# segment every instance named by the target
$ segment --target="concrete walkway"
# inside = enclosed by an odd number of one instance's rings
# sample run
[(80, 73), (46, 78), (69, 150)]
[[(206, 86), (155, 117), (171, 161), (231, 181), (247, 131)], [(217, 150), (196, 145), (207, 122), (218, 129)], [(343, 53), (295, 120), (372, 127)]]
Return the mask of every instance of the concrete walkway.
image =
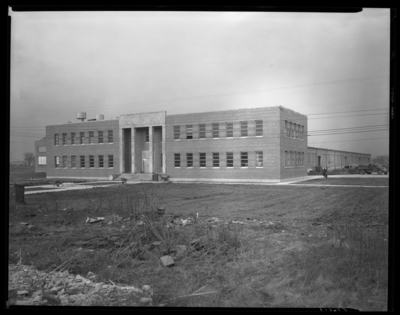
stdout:
[[(53, 185), (31, 186), (25, 186), (25, 195), (43, 193), (52, 192), (56, 192), (72, 190), (89, 189), (96, 187), (108, 187), (112, 186), (121, 185), (120, 181), (97, 181), (93, 182), (78, 183), (67, 187), (57, 187)], [(390, 186), (377, 186), (355, 185), (332, 185), (310, 184), (301, 184), (301, 182), (316, 179), (323, 179), (324, 177), (320, 175), (313, 175), (315, 176), (310, 176), (298, 178), (294, 181), (288, 181), (276, 183), (250, 183), (253, 185), (286, 185), (314, 187), (358, 187), (381, 188), (386, 188)], [(328, 178), (389, 178), (389, 175), (367, 175), (354, 174), (350, 175), (329, 175)], [(129, 181), (125, 184), (127, 185), (144, 183), (141, 181)], [(150, 181), (145, 183), (159, 184), (164, 183), (161, 181)], [(34, 190), (38, 188), (42, 190)], [(226, 184), (232, 184), (231, 182)]]

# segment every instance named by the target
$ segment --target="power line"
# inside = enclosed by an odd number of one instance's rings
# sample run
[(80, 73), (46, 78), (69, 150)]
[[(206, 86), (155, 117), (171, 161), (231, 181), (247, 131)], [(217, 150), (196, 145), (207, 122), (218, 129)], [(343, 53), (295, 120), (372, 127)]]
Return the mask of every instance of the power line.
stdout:
[(341, 128), (331, 129), (315, 130), (309, 130), (309, 132), (313, 132), (326, 131), (343, 130), (348, 129), (354, 129), (363, 128), (378, 127), (389, 126), (389, 124), (385, 124), (381, 125), (377, 125), (361, 126), (355, 127)]
[(390, 130), (388, 129), (375, 129), (377, 130), (372, 130), (356, 131), (343, 132), (331, 133), (323, 134), (307, 135), (310, 136), (326, 136), (342, 134), (357, 133), (366, 132), (383, 131)]
[[(222, 93), (205, 95), (186, 97), (169, 99), (149, 101), (143, 102), (133, 102), (125, 103), (110, 105), (99, 106), (87, 107), (85, 108), (92, 109), (96, 109), (112, 107), (124, 107), (134, 105), (141, 105), (157, 103), (176, 101), (189, 100), (194, 99), (215, 97), (228, 96), (239, 94), (253, 93), (266, 91), (286, 89), (299, 88), (315, 86), (321, 85), (334, 84), (346, 82), (353, 82), (367, 80), (371, 80), (381, 78), (386, 78), (390, 75), (383, 75), (381, 76), (374, 76), (357, 78), (337, 80), (296, 85), (279, 87), (262, 89), (244, 91), (236, 92)], [(39, 112), (60, 111), (71, 110), (71, 108), (66, 109), (44, 110), (35, 112)], [(79, 107), (74, 109), (80, 109)]]
[(334, 141), (330, 141), (316, 142), (308, 143), (308, 145), (314, 144), (317, 143), (324, 143), (341, 142), (347, 142), (354, 141), (371, 140), (386, 139), (390, 139), (387, 137), (383, 138), (376, 138), (362, 139), (348, 140)]

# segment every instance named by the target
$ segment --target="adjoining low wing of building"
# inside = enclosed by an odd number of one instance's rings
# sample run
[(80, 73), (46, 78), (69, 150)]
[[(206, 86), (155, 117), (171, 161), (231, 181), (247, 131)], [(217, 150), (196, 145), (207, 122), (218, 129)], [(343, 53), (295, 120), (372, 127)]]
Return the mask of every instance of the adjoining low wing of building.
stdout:
[[(352, 161), (370, 159), (370, 155), (314, 148), (307, 148), (307, 116), (281, 106), (171, 115), (167, 115), (166, 111), (131, 114), (104, 120), (104, 115), (97, 115), (95, 119), (86, 120), (86, 113), (80, 112), (77, 116), (78, 122), (46, 126), (46, 137), (36, 142), (36, 171), (45, 171), (48, 178), (71, 178), (104, 179), (114, 178), (122, 174), (126, 179), (151, 179), (154, 174), (169, 175), (169, 180), (177, 182), (201, 181), (230, 182), (278, 182), (306, 176), (308, 168), (315, 166), (335, 167)], [(339, 163), (338, 152), (342, 152)]]

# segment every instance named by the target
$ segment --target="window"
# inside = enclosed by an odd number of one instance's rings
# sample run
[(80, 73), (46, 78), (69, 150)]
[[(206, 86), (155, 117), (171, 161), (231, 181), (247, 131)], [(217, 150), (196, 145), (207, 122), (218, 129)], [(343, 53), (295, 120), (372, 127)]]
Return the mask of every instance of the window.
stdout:
[(67, 143), (67, 135), (68, 134), (64, 133), (62, 135), (62, 145), (66, 145)]
[(233, 137), (233, 123), (231, 122), (227, 123), (226, 124), (226, 137)]
[(187, 125), (186, 128), (186, 138), (189, 139), (193, 139), (193, 129), (192, 125)]
[(175, 153), (174, 156), (174, 166), (176, 167), (180, 167), (180, 155), (179, 153)]
[(149, 142), (149, 129), (146, 129), (145, 134), (145, 142)]
[(53, 157), (55, 158), (55, 168), (59, 168), (59, 157), (57, 156)]
[(292, 122), (290, 122), (289, 125), (289, 137), (292, 137), (293, 132), (292, 131)]
[(205, 139), (206, 137), (206, 125), (204, 124), (200, 124), (199, 127), (199, 138), (201, 139)]
[(241, 152), (241, 167), (248, 167), (248, 152)]
[(98, 143), (103, 143), (104, 142), (103, 137), (103, 131), (98, 131)]
[(310, 153), (307, 153), (307, 163), (310, 163)]
[(63, 156), (62, 161), (62, 166), (63, 168), (67, 168), (67, 156)]
[(241, 137), (245, 137), (248, 136), (248, 125), (247, 121), (242, 121), (240, 122), (241, 130)]
[(200, 161), (200, 167), (206, 167), (206, 153), (199, 153)]
[(46, 156), (39, 156), (38, 159), (38, 165), (46, 165)]
[(212, 132), (213, 138), (219, 138), (219, 123), (213, 123), (212, 126)]
[(289, 155), (288, 151), (285, 151), (285, 166), (289, 166)]
[(294, 165), (293, 162), (293, 153), (294, 152), (290, 151), (290, 157), (289, 166), (293, 166)]
[(76, 168), (76, 156), (71, 156), (71, 166), (72, 168)]
[(75, 141), (76, 133), (71, 133), (71, 145), (75, 144)]
[(92, 144), (93, 143), (94, 133), (93, 131), (89, 131), (89, 144)]
[(180, 138), (180, 126), (174, 126), (174, 140), (179, 140)]
[(219, 153), (213, 153), (213, 167), (218, 167), (220, 166), (219, 159)]
[(187, 167), (193, 167), (193, 153), (187, 153)]
[(56, 134), (54, 136), (54, 143), (55, 145), (59, 145), (59, 136), (60, 135)]
[(109, 168), (113, 168), (113, 163), (114, 165), (113, 160), (113, 155), (108, 155), (108, 166)]
[(90, 168), (93, 168), (94, 166), (94, 156), (93, 155), (89, 155), (89, 164)]
[(304, 139), (304, 126), (301, 126), (301, 139)]
[(301, 166), (304, 166), (304, 152), (302, 152), (301, 155)]
[(80, 167), (83, 168), (85, 167), (85, 157), (86, 156), (82, 155), (80, 157)]
[(289, 123), (288, 121), (285, 121), (285, 133), (287, 137), (290, 137), (290, 131), (289, 126), (290, 128)]
[(104, 166), (104, 156), (103, 155), (99, 155), (99, 159), (98, 164), (99, 164), (99, 168), (103, 168)]
[(256, 167), (263, 167), (263, 152), (261, 151), (256, 151)]
[(108, 130), (108, 143), (113, 143), (113, 130)]
[(160, 167), (163, 167), (163, 154), (161, 153), (160, 163)]
[(226, 159), (227, 167), (233, 167), (233, 152), (227, 152), (226, 155)]
[(263, 136), (263, 121), (261, 120), (256, 120), (255, 123), (256, 132), (256, 136)]
[(38, 148), (38, 152), (42, 152), (40, 153), (46, 152), (46, 147), (43, 147), (39, 146)]
[(294, 123), (293, 126), (293, 130), (294, 128), (293, 133), (293, 138), (297, 138), (297, 124)]
[(84, 132), (80, 132), (80, 144), (84, 144)]

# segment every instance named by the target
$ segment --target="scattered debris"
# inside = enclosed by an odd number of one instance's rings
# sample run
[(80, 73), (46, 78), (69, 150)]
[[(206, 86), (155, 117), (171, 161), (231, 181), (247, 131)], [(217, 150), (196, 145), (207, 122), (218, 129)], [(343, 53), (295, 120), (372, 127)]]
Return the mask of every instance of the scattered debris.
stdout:
[(164, 256), (160, 258), (164, 266), (169, 267), (167, 266), (172, 266), (174, 265), (174, 261), (171, 256), (167, 255), (165, 256)]
[(29, 225), (29, 223), (27, 222), (20, 222), (20, 225)]
[(87, 217), (86, 222), (87, 223), (96, 223), (104, 220), (104, 217), (91, 218)]
[(247, 224), (247, 223), (240, 221), (231, 221), (232, 223), (239, 224)]

